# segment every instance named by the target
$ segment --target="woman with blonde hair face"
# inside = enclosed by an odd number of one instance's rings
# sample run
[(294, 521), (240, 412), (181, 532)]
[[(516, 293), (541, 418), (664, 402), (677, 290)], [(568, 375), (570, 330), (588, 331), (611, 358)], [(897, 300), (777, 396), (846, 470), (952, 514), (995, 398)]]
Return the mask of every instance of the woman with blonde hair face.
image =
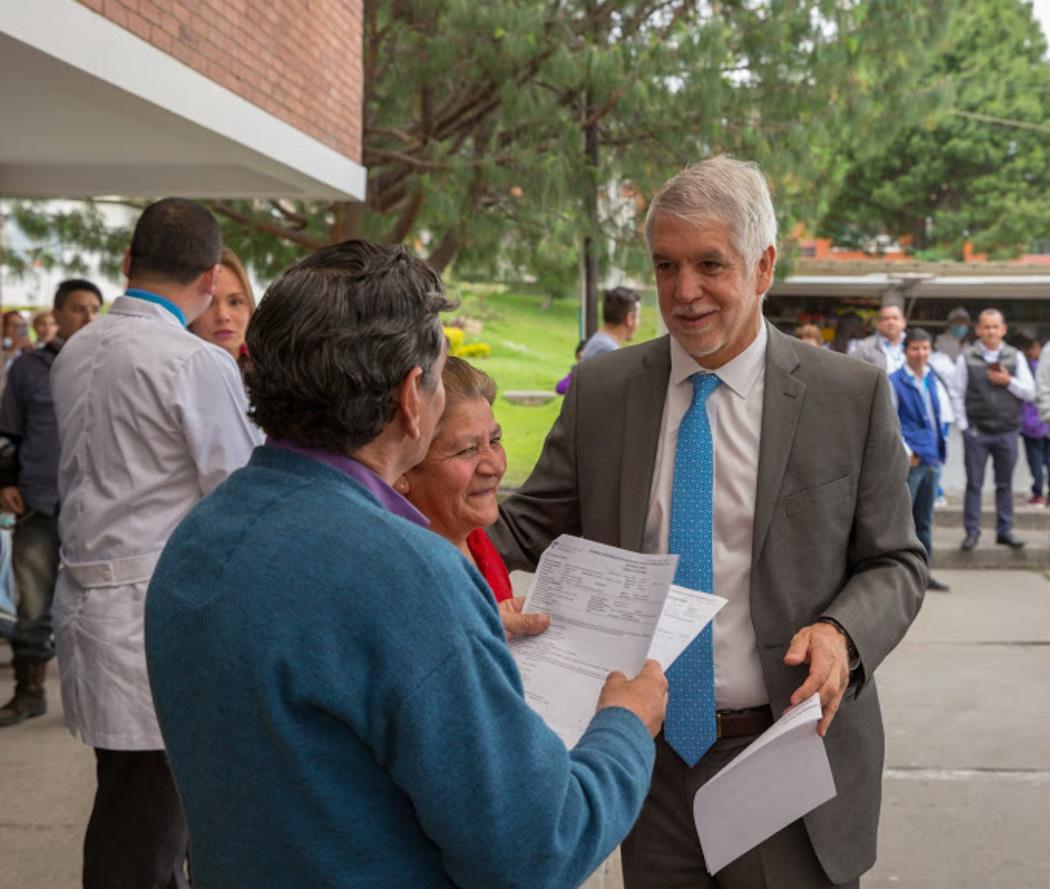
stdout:
[(38, 311), (32, 316), (30, 324), (36, 335), (36, 348), (41, 348), (46, 345), (57, 335), (58, 329), (58, 325), (51, 309)]
[(201, 338), (227, 351), (242, 368), (247, 355), (245, 340), (247, 327), (255, 308), (255, 302), (249, 278), (240, 260), (230, 248), (223, 247), (220, 270), (210, 307), (189, 326), (189, 330)]
[(461, 359), (448, 356), (442, 376), (445, 393), (445, 407), (425, 459), (397, 481), (394, 487), (430, 520), (430, 529), (452, 542), (479, 571), (488, 583), (497, 601), (503, 602), (513, 597), (507, 568), (484, 530), (498, 519), (497, 491), (507, 465), (502, 443), (502, 432), (491, 411), (497, 388), (491, 377)]
[(813, 324), (804, 324), (795, 328), (795, 337), (800, 340), (820, 348), (824, 347), (825, 343), (819, 327)]

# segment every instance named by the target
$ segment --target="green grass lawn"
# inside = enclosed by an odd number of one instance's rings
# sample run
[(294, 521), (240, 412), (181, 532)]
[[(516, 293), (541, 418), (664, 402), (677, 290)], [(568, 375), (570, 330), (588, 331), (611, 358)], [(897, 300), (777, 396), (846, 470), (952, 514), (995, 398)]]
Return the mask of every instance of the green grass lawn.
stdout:
[[(457, 283), (448, 288), (460, 301), (460, 307), (446, 316), (446, 323), (460, 316), (481, 325), (480, 333), (468, 334), (466, 342), (486, 342), (493, 349), (490, 357), (468, 359), (494, 378), (500, 390), (545, 390), (553, 392), (555, 384), (569, 371), (578, 339), (579, 302), (575, 299), (552, 300), (523, 288), (510, 288), (504, 285)], [(534, 466), (545, 438), (561, 409), (561, 397), (543, 406), (516, 406), (498, 396), (493, 410), (503, 429), (509, 467), (502, 485), (513, 487), (521, 484)], [(642, 324), (634, 342), (639, 342), (656, 336), (656, 314), (651, 293), (643, 296)]]

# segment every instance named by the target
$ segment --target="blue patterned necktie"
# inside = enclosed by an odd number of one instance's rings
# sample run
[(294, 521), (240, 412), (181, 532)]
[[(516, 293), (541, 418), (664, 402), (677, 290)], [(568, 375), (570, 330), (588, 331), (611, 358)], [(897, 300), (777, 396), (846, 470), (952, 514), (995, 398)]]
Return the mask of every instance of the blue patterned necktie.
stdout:
[[(676, 584), (700, 591), (713, 592), (712, 546), (714, 470), (713, 441), (705, 402), (721, 381), (713, 374), (696, 373), (691, 378), (694, 389), (692, 402), (679, 427), (675, 458), (668, 551), (680, 556), (674, 580)], [(690, 767), (696, 764), (716, 739), (712, 627), (709, 623), (667, 670), (669, 697), (664, 729), (665, 739)]]

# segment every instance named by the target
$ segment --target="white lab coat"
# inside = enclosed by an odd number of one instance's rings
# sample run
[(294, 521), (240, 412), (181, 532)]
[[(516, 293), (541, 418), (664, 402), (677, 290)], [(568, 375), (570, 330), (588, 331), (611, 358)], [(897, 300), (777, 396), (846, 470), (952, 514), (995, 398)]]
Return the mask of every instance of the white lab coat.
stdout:
[(54, 625), (66, 722), (70, 730), (90, 746), (116, 750), (156, 750), (164, 747), (153, 707), (145, 663), (143, 620), (146, 591), (154, 566), (169, 536), (190, 508), (248, 460), (262, 433), (247, 419), (245, 397), (237, 365), (227, 353), (189, 333), (168, 309), (138, 298), (118, 297), (107, 316), (84, 328), (66, 344), (52, 367), (51, 382), (61, 441), (59, 480), (61, 503), (59, 518), (63, 565), (55, 592)]

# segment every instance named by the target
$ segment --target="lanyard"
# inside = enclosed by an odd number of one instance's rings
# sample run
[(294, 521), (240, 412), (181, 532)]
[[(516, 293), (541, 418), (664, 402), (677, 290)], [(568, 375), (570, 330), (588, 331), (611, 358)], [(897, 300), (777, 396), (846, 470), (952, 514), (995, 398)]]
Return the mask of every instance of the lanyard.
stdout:
[(187, 326), (185, 315), (179, 307), (171, 301), (154, 293), (145, 290), (137, 289), (127, 289), (125, 295), (143, 300), (160, 306), (174, 315), (183, 327)]

